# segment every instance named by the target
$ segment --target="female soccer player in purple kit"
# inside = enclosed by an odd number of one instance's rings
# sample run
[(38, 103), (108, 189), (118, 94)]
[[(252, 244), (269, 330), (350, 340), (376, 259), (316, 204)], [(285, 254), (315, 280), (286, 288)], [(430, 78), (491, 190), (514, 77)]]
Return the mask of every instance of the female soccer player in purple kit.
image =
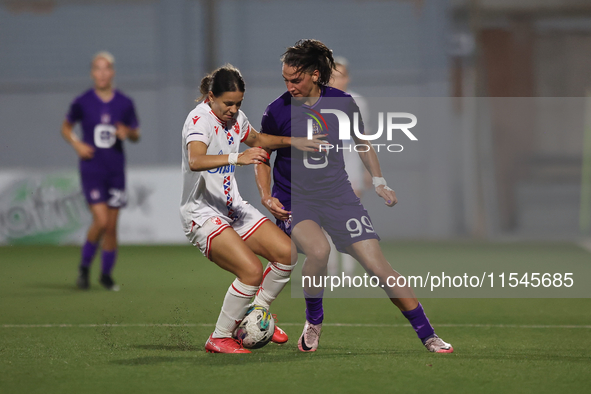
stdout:
[[(371, 276), (377, 276), (391, 300), (409, 321), (424, 345), (430, 352), (453, 353), (453, 347), (438, 337), (410, 287), (392, 288), (386, 286), (388, 276), (399, 277), (386, 260), (379, 245), (379, 238), (374, 229), (368, 214), (355, 194), (345, 172), (342, 151), (331, 149), (313, 154), (283, 148), (277, 150), (273, 171), (274, 186), (271, 192), (271, 167), (264, 163), (255, 165), (256, 178), (263, 205), (276, 217), (277, 223), (292, 239), (292, 245), (307, 256), (301, 274), (314, 279), (326, 275), (330, 248), (322, 228), (330, 235), (339, 251), (352, 255)], [(321, 109), (338, 110), (344, 112), (353, 120), (353, 113), (359, 110), (353, 98), (345, 92), (327, 86), (335, 66), (331, 50), (318, 40), (300, 40), (282, 55), (282, 74), (288, 90), (268, 106), (263, 116), (261, 132), (281, 136), (307, 136), (309, 125), (315, 126), (314, 134), (325, 132), (328, 145), (340, 146), (337, 117), (329, 114), (321, 115)], [(304, 283), (304, 293), (306, 304), (306, 322), (297, 346), (301, 351), (308, 352), (317, 350), (324, 314), (322, 303), (323, 288)], [(383, 179), (376, 152), (370, 144), (354, 135), (355, 144), (369, 145), (367, 152), (360, 152), (360, 157), (372, 177), (376, 192), (390, 208), (398, 202), (396, 196)], [(363, 133), (362, 121), (358, 130)], [(315, 124), (313, 119), (323, 119)]]
[[(76, 98), (72, 103), (62, 126), (62, 135), (66, 141), (70, 143), (80, 158), (79, 165), (82, 189), (91, 211), (93, 220), (87, 234), (86, 242), (82, 248), (77, 286), (82, 289), (89, 289), (89, 268), (98, 248), (99, 242), (102, 238), (102, 270), (99, 282), (108, 290), (118, 291), (119, 287), (114, 282), (111, 275), (117, 257), (117, 225), (119, 210), (126, 205), (125, 176), (125, 160), (122, 142), (127, 139), (137, 143), (140, 136), (136, 113), (132, 100), (113, 87), (114, 69), (114, 58), (109, 52), (99, 52), (93, 58), (91, 64), (91, 75), (95, 86)], [(81, 122), (82, 134), (81, 140), (72, 130), (77, 122)]]

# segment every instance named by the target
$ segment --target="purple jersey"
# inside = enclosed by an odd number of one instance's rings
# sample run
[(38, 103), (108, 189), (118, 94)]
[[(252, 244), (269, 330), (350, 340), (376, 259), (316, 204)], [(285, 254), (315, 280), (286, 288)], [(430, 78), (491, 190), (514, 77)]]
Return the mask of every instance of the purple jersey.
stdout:
[(131, 99), (116, 90), (112, 99), (108, 102), (102, 101), (95, 92), (93, 88), (74, 99), (66, 116), (70, 124), (81, 123), (83, 141), (95, 148), (93, 159), (80, 160), (80, 169), (82, 174), (89, 173), (111, 174), (123, 172), (125, 163), (122, 141), (116, 138), (115, 132), (117, 123), (121, 123), (131, 128), (138, 128), (138, 122), (134, 106)]
[(115, 134), (117, 123), (121, 123), (131, 128), (138, 128), (138, 122), (132, 100), (115, 89), (113, 99), (108, 102), (102, 101), (91, 88), (73, 101), (67, 114), (67, 119), (72, 125), (80, 121), (82, 128), (82, 140), (94, 148), (93, 158), (86, 160), (80, 160), (80, 167), (82, 190), (89, 204), (93, 204), (105, 202), (109, 207), (120, 208), (126, 205), (125, 180), (125, 161), (122, 141), (117, 138)]
[[(320, 198), (329, 198), (337, 192), (344, 192), (351, 188), (345, 168), (342, 150), (331, 149), (327, 152), (310, 153), (288, 148), (277, 149), (277, 155), (274, 162), (273, 177), (274, 181), (273, 195), (290, 208), (290, 198), (301, 199), (309, 196), (315, 199)], [(353, 113), (359, 110), (353, 98), (348, 94), (336, 88), (321, 86), (321, 95), (317, 102), (312, 106), (294, 104), (291, 94), (287, 91), (268, 106), (263, 116), (261, 124), (261, 132), (280, 136), (307, 137), (308, 120), (312, 119), (314, 134), (328, 134), (324, 139), (330, 144), (341, 148), (343, 143), (339, 139), (339, 126), (337, 117), (332, 114), (321, 114), (321, 109), (335, 109), (345, 112), (353, 121)], [(361, 121), (359, 128), (363, 133), (363, 126)]]

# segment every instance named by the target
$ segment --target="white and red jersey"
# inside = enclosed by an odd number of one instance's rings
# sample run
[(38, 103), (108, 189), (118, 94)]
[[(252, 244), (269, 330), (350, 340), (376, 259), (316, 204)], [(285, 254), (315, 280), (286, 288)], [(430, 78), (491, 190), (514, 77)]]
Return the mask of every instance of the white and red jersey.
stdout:
[(244, 204), (238, 190), (235, 178), (235, 165), (228, 165), (204, 171), (192, 171), (189, 166), (188, 157), (188, 144), (193, 141), (199, 141), (207, 144), (207, 155), (225, 155), (239, 152), (239, 145), (247, 138), (250, 131), (249, 121), (243, 112), (239, 111), (236, 117), (231, 122), (224, 122), (215, 115), (207, 103), (203, 102), (197, 105), (188, 115), (184, 124), (182, 132), (182, 160), (183, 184), (180, 208), (181, 218), (185, 233), (190, 232), (194, 222), (200, 227), (209, 218), (216, 216), (226, 217), (230, 223), (241, 215)]

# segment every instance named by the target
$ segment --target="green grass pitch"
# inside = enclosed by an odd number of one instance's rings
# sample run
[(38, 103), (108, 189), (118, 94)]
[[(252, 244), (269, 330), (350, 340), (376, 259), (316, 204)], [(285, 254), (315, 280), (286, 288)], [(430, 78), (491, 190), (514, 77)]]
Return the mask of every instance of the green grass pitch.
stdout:
[[(326, 299), (325, 304), (325, 324), (317, 353), (303, 354), (296, 349), (304, 320), (304, 299), (292, 298), (288, 287), (273, 306), (272, 312), (279, 314), (279, 324), (290, 336), (289, 342), (282, 346), (271, 344), (248, 355), (205, 354), (203, 347), (217, 317), (223, 296), (232, 278), (189, 246), (121, 246), (114, 277), (123, 289), (119, 293), (107, 292), (97, 284), (99, 261), (95, 261), (92, 273), (93, 282), (90, 291), (80, 291), (74, 287), (79, 249), (74, 247), (17, 246), (0, 248), (0, 393), (213, 393), (217, 392), (260, 393), (440, 393), (591, 393), (591, 299), (423, 299), (422, 303), (439, 335), (454, 346), (454, 354), (431, 354), (424, 349), (402, 315), (385, 299)], [(591, 264), (591, 255), (574, 245), (498, 244), (400, 242), (386, 245), (387, 254), (416, 259), (420, 265), (425, 250), (448, 259), (474, 259), (495, 247), (534, 260), (541, 254), (555, 253), (566, 260), (578, 259), (587, 264)]]

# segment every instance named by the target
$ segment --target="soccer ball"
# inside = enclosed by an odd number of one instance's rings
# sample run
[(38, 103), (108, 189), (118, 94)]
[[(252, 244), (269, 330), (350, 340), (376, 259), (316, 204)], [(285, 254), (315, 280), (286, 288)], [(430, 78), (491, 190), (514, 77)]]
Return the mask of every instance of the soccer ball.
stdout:
[(250, 349), (256, 349), (265, 346), (272, 338), (274, 331), (275, 324), (272, 316), (267, 309), (259, 305), (252, 305), (248, 310), (243, 320), (236, 329), (234, 333), (234, 338), (241, 340), (244, 347)]

